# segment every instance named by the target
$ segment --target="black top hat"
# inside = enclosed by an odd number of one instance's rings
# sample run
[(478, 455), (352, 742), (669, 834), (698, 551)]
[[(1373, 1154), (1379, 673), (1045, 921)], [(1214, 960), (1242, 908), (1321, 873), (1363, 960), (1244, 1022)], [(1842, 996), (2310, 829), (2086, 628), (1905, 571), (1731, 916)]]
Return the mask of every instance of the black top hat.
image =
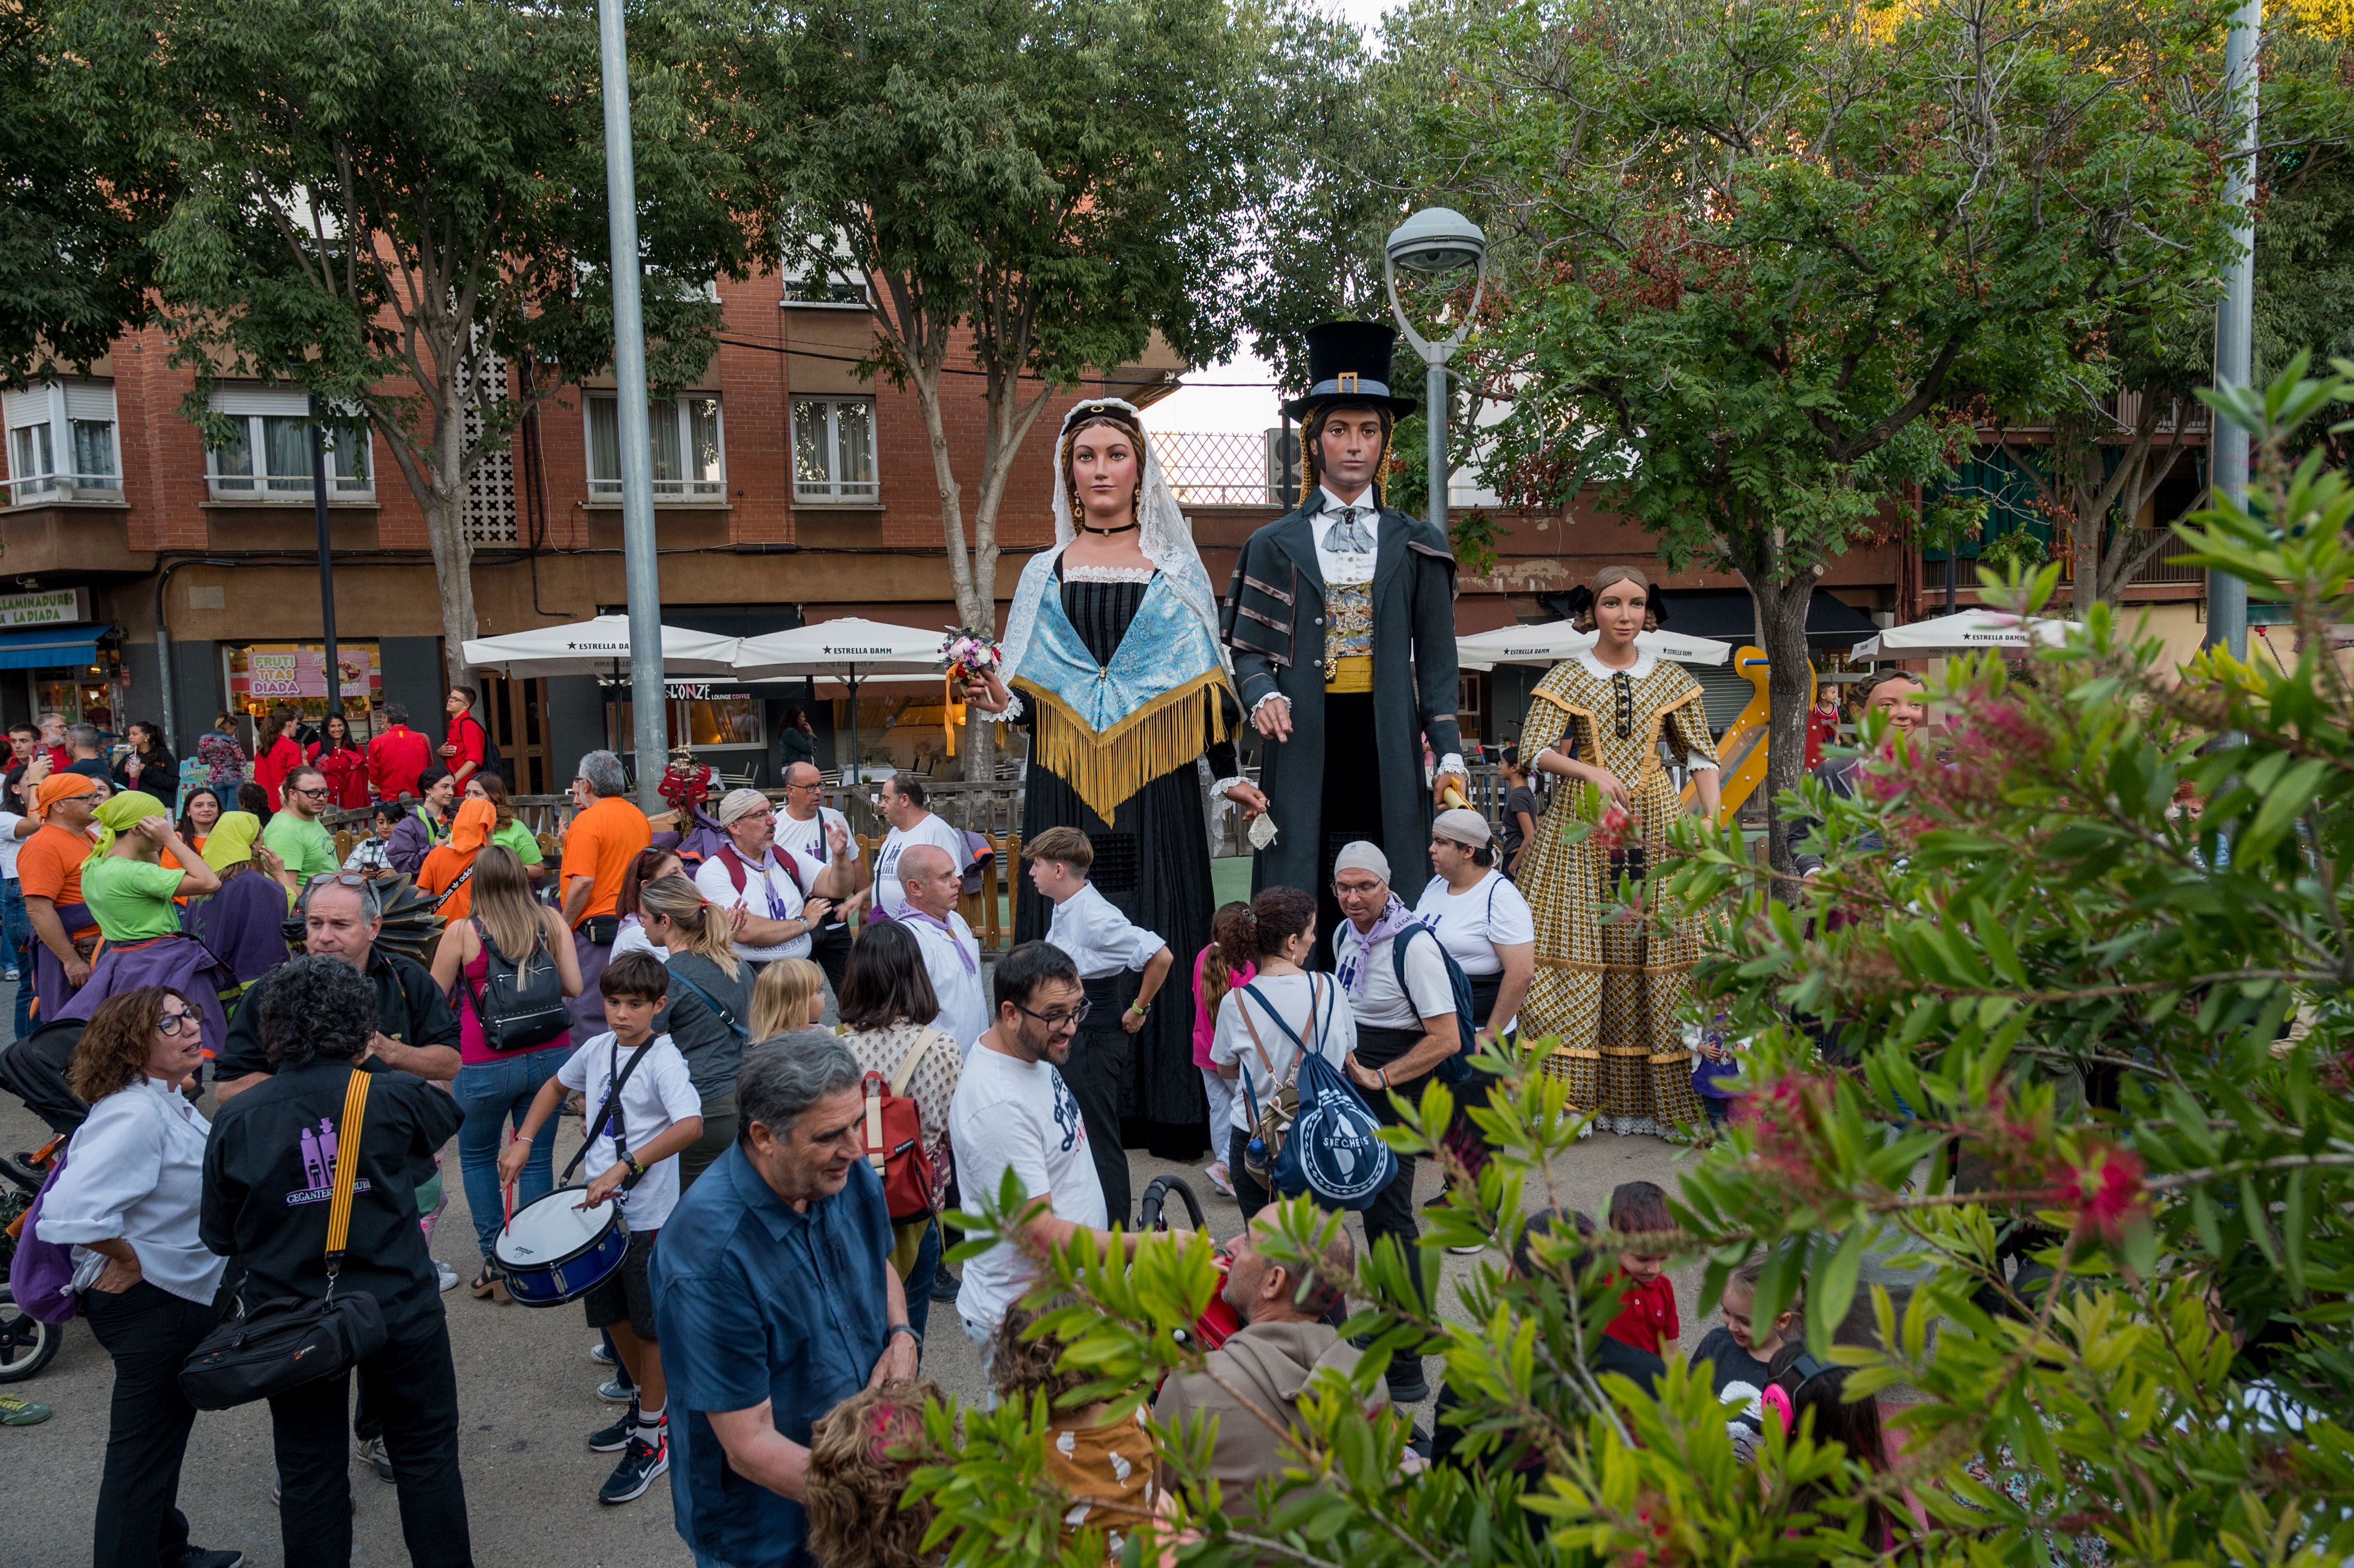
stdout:
[(1317, 408), (1331, 406), (1373, 407), (1384, 409), (1399, 419), (1413, 414), (1419, 406), (1415, 399), (1394, 396), (1388, 383), (1396, 330), (1387, 325), (1365, 322), (1330, 322), (1309, 328), (1306, 334), (1311, 378), (1310, 392), (1283, 405), (1285, 416), (1301, 420)]

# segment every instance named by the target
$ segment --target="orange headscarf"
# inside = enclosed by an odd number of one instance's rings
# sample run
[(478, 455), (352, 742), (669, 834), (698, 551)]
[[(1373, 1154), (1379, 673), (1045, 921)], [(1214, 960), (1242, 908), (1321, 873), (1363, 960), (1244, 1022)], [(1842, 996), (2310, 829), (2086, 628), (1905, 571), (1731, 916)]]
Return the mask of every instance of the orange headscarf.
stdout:
[(46, 822), (51, 807), (58, 800), (97, 791), (98, 786), (90, 777), (77, 773), (54, 774), (41, 781), (35, 789), (32, 814), (37, 821)]
[(450, 893), (439, 910), (446, 923), (467, 917), (471, 911), (472, 883), (458, 886), (460, 877), (470, 869), (496, 828), (497, 810), (489, 800), (468, 799), (461, 804), (452, 823), (449, 839), (429, 853), (418, 872), (417, 886), (429, 895)]

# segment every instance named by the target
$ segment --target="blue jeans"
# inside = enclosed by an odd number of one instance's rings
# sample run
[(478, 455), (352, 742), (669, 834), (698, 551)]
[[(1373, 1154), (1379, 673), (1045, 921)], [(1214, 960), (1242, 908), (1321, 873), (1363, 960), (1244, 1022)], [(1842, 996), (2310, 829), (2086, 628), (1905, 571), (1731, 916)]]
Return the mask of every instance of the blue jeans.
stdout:
[(928, 1228), (904, 1287), (907, 1322), (920, 1336), (927, 1330), (931, 1287), (938, 1275), (943, 1249), (941, 1226), (936, 1217)]
[(27, 948), (34, 937), (18, 880), (13, 876), (0, 880), (0, 948), (5, 948), (5, 968), (16, 969), (20, 976), (15, 1012), (15, 1036), (21, 1039), (30, 1033), (30, 1015), (34, 994), (31, 961)]
[[(487, 1263), (505, 1217), (496, 1166), (510, 1122), (519, 1129), (541, 1086), (563, 1065), (568, 1047), (559, 1045), (490, 1062), (462, 1065), (454, 1086), (455, 1097), (465, 1117), (459, 1134), (462, 1182), (482, 1253)], [(550, 1116), (535, 1139), (518, 1186), (517, 1209), (553, 1190), (552, 1155), (559, 1117)]]

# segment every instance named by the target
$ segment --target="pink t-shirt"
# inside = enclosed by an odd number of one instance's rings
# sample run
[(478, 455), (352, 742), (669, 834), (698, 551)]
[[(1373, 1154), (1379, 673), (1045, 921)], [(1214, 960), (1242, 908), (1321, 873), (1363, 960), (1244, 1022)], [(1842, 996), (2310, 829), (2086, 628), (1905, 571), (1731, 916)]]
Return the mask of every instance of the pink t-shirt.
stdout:
[[(1213, 943), (1197, 954), (1193, 968), (1193, 993), (1194, 1004), (1193, 1033), (1193, 1058), (1196, 1066), (1210, 1071), (1216, 1070), (1211, 1055), (1216, 1023), (1214, 1010), (1204, 1006), (1203, 973), (1207, 955), (1214, 948)], [(1256, 975), (1255, 965), (1246, 964), (1229, 978), (1229, 990), (1249, 982)]]

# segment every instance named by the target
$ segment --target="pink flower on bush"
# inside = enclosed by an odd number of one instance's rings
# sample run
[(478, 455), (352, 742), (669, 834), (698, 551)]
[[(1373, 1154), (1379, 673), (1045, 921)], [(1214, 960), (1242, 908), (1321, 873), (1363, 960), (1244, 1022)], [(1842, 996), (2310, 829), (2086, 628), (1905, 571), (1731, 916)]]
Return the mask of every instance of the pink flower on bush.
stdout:
[(2112, 1245), (2119, 1240), (2126, 1224), (2145, 1212), (2144, 1164), (2136, 1154), (2109, 1144), (2089, 1146), (2076, 1163), (2060, 1167), (2054, 1196), (2064, 1206), (2075, 1210), (2075, 1236), (2080, 1240), (2093, 1234)]
[(1594, 842), (1606, 852), (1616, 852), (1623, 847), (1633, 828), (1633, 817), (1622, 805), (1612, 800), (1602, 812), (1590, 837)]

